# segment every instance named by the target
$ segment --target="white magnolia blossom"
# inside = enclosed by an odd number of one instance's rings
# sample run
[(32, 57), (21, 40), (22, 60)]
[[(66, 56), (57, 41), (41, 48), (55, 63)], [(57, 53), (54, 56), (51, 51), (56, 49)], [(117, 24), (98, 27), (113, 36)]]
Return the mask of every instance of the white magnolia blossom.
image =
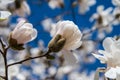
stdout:
[(16, 0), (0, 0), (0, 9), (7, 10), (7, 8), (8, 4), (12, 3)]
[[(97, 51), (102, 55), (96, 54), (92, 54), (102, 62), (100, 63), (106, 63), (107, 64), (107, 68), (108, 68), (107, 72), (105, 73), (106, 77), (113, 79), (115, 79), (117, 75), (120, 75), (120, 57), (119, 59), (120, 53), (120, 39), (118, 40), (116, 40), (110, 37), (106, 38), (103, 42), (103, 46), (105, 50), (101, 50)], [(120, 80), (119, 78), (118, 80)]]
[(77, 59), (77, 55), (75, 53), (71, 53), (70, 50), (74, 50), (81, 46), (82, 41), (81, 40), (82, 34), (77, 25), (76, 25), (71, 21), (59, 21), (54, 28), (54, 32), (53, 37), (54, 37), (59, 34), (60, 35), (65, 39), (66, 39), (65, 43), (62, 49), (63, 54), (65, 59), (65, 62), (72, 64), (76, 63)]
[(105, 32), (110, 33), (112, 30), (112, 24), (111, 23), (113, 19), (113, 16), (109, 13), (111, 13), (112, 9), (111, 7), (105, 10), (104, 11), (104, 6), (98, 6), (97, 9), (97, 13), (93, 14), (93, 15), (90, 19), (90, 21), (97, 20), (94, 26), (93, 25), (93, 29), (99, 28), (98, 31), (99, 35), (98, 33), (98, 38), (100, 38), (100, 39), (105, 37), (104, 31), (107, 31)]
[(112, 0), (112, 4), (116, 6), (120, 6), (120, 0)]
[(116, 7), (113, 12), (114, 20), (113, 24), (116, 25), (120, 24), (120, 7)]
[(21, 21), (17, 24), (15, 28), (12, 32), (11, 37), (14, 39), (16, 39), (18, 44), (24, 44), (33, 40), (37, 37), (37, 30), (33, 28), (33, 25), (29, 23), (26, 23), (25, 20), (23, 20)]
[(50, 18), (46, 18), (48, 19), (43, 20), (41, 23), (45, 31), (46, 31), (50, 32), (52, 27), (51, 27), (53, 23), (52, 19)]
[(15, 14), (19, 16), (24, 17), (27, 15), (30, 15), (31, 13), (30, 7), (29, 6), (26, 1), (24, 1), (21, 3), (21, 7), (20, 8), (15, 10)]
[(78, 0), (79, 8), (79, 13), (81, 14), (85, 14), (85, 12), (89, 11), (90, 7), (94, 5), (95, 3), (96, 5), (96, 0)]
[(61, 7), (61, 6), (63, 3), (64, 5), (63, 0), (50, 0), (48, 4), (51, 9), (53, 9)]

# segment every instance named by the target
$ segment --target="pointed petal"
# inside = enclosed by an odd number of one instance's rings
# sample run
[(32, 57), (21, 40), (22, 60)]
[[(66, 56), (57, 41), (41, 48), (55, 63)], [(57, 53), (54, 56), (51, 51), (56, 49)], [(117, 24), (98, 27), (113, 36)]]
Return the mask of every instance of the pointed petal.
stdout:
[(100, 55), (92, 53), (92, 55), (96, 57), (96, 58), (100, 60), (101, 63), (106, 63), (107, 59), (105, 56)]

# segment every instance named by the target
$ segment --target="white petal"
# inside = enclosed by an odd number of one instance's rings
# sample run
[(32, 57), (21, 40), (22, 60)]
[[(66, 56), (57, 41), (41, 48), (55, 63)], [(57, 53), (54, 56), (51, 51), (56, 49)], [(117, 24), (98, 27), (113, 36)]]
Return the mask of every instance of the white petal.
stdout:
[(115, 79), (116, 77), (116, 69), (114, 68), (112, 68), (108, 70), (105, 74), (105, 76), (111, 79)]
[(8, 11), (0, 11), (0, 20), (3, 20), (9, 18), (9, 16), (12, 14)]
[(29, 16), (31, 12), (30, 9), (30, 8), (26, 1), (24, 1), (22, 7)]
[(114, 43), (112, 38), (108, 37), (104, 39), (106, 40), (103, 41), (103, 46), (105, 50), (105, 51), (110, 52), (111, 52), (111, 44), (113, 44)]
[(96, 58), (100, 60), (101, 63), (106, 63), (107, 59), (105, 56), (100, 55), (92, 53), (92, 55), (96, 57)]
[(97, 12), (100, 13), (104, 10), (104, 6), (102, 5), (101, 5), (97, 7)]
[(37, 30), (35, 29), (33, 29), (33, 33), (31, 35), (31, 40), (30, 41), (34, 40), (37, 36)]
[(102, 50), (98, 50), (99, 53), (102, 54), (108, 58), (112, 58), (114, 56), (110, 55), (112, 54)]
[(120, 80), (120, 67), (116, 67), (116, 73), (117, 75), (116, 80)]
[(19, 22), (16, 26), (14, 30), (16, 30), (20, 28), (24, 25), (26, 21), (24, 20), (23, 20), (19, 21)]
[(65, 65), (67, 65), (72, 66), (77, 64), (78, 61), (77, 58), (78, 60), (77, 56), (69, 51), (63, 51), (63, 53), (65, 61)]

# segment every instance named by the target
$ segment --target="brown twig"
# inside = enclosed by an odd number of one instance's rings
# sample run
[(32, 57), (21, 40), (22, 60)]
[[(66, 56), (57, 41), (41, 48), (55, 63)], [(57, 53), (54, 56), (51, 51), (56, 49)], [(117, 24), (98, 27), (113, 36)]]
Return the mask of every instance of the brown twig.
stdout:
[(45, 54), (38, 56), (34, 57), (30, 57), (26, 59), (13, 63), (12, 63), (6, 66), (8, 67), (18, 64), (20, 64), (29, 60), (35, 59), (47, 56), (50, 52), (51, 54), (51, 51), (49, 49)]
[(5, 77), (0, 76), (2, 78), (6, 80), (8, 80), (8, 73), (7, 60), (7, 50), (9, 49), (9, 45), (7, 48), (6, 46), (3, 42), (2, 38), (1, 40), (0, 38), (0, 42), (2, 46), (3, 52), (1, 49), (0, 51), (3, 57), (5, 65)]

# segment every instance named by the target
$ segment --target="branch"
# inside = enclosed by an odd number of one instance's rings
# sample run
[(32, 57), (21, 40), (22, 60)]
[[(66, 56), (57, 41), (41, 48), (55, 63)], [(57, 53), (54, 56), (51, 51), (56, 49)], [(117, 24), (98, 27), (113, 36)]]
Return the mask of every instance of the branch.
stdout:
[(83, 33), (83, 37), (84, 36), (93, 32), (102, 28), (105, 28), (109, 26), (109, 25), (113, 25), (111, 24), (117, 19), (114, 19), (110, 22), (108, 22), (110, 23), (103, 27), (96, 27), (91, 29), (85, 33)]
[(1, 78), (5, 79), (5, 77), (4, 76), (0, 76)]
[(29, 60), (36, 59), (38, 58), (47, 56), (50, 52), (51, 54), (51, 52), (52, 51), (48, 50), (49, 51), (44, 54), (39, 56), (26, 58), (26, 59), (13, 63), (12, 63), (6, 66), (8, 66), (8, 67), (18, 64), (20, 64)]
[(2, 46), (3, 49), (5, 49), (5, 45), (2, 40), (2, 38), (0, 38), (0, 42)]

